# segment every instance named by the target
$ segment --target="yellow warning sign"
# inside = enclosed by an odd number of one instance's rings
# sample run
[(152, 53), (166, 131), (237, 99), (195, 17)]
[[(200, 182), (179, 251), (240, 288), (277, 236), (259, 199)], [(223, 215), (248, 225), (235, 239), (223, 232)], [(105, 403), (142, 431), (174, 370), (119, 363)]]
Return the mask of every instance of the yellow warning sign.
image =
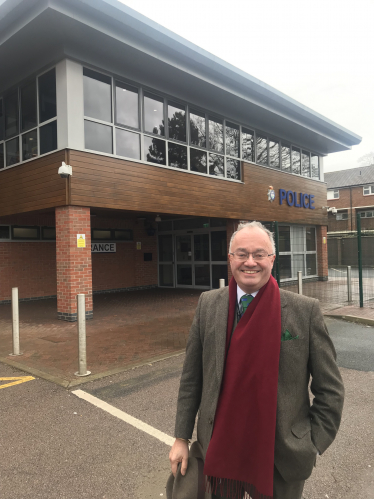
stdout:
[(30, 376), (24, 376), (22, 377), (0, 377), (0, 382), (5, 381), (11, 381), (10, 383), (2, 384), (0, 384), (0, 389), (23, 383), (35, 379), (34, 377)]
[(77, 234), (77, 247), (80, 248), (84, 248), (86, 247), (85, 234)]

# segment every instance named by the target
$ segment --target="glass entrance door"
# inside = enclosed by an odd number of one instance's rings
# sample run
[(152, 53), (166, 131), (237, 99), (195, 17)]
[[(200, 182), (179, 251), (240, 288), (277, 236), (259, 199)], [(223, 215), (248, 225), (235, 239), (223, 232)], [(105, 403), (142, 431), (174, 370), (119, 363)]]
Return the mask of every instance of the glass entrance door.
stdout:
[(213, 230), (207, 232), (198, 230), (175, 233), (158, 234), (158, 245), (159, 287), (180, 287), (206, 289), (219, 288), (219, 279), (224, 279), (227, 285), (227, 236), (225, 230)]
[(158, 235), (159, 251), (159, 285), (162, 287), (174, 287), (174, 260), (173, 239), (173, 235), (169, 234), (164, 235)]
[(210, 266), (209, 233), (204, 234), (184, 235), (176, 235), (176, 266), (177, 286), (188, 286), (209, 289), (211, 285)]
[(176, 245), (176, 272), (177, 280), (176, 282), (177, 286), (193, 286), (192, 265), (192, 236), (188, 234), (186, 235), (178, 235), (175, 237)]
[(194, 252), (194, 287), (201, 287), (210, 288), (211, 284), (210, 267), (209, 235), (210, 234), (196, 234), (193, 236)]

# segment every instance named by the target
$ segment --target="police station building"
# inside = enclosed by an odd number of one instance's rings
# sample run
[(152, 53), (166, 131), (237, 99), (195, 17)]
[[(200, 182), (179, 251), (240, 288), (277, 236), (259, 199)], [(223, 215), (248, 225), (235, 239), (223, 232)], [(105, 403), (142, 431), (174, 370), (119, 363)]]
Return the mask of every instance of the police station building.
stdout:
[(85, 293), (88, 316), (93, 312), (93, 293), (149, 287), (177, 287), (207, 289), (218, 287), (219, 278), (228, 279), (227, 243), (239, 220), (259, 220), (272, 226), (278, 221), (279, 241), (279, 270), (281, 283), (295, 280), (300, 269), (306, 278), (327, 279), (327, 230), (326, 187), (323, 176), (323, 156), (348, 149), (361, 141), (360, 137), (171, 32), (115, 0), (5, 0), (0, 7), (0, 302), (9, 301), (12, 287), (18, 287), (21, 300), (57, 296), (57, 312), (60, 319), (76, 320), (76, 293)]

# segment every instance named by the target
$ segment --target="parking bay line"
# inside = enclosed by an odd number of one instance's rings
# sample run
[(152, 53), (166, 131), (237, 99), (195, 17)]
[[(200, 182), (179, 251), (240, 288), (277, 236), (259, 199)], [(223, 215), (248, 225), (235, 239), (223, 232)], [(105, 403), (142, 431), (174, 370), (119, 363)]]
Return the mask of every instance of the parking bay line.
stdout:
[(117, 408), (98, 398), (82, 390), (78, 389), (79, 390), (72, 391), (73, 394), (82, 399), (105, 411), (121, 420), (146, 433), (166, 444), (172, 446), (175, 439), (151, 426)]
[(0, 385), (0, 389), (5, 388), (16, 385), (33, 380), (34, 379), (36, 379), (32, 376), (25, 376), (21, 377), (0, 377), (0, 381), (10, 381), (12, 382)]

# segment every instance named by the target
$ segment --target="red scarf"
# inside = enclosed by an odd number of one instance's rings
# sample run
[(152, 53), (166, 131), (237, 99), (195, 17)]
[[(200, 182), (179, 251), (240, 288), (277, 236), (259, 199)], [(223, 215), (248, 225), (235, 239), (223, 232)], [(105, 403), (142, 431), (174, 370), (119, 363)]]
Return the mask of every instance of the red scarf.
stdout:
[(245, 313), (237, 325), (230, 341), (235, 316), (237, 297), (237, 284), (233, 277), (229, 284), (229, 306), (226, 348), (226, 360), (220, 395), (216, 411), (213, 434), (207, 450), (204, 471), (211, 489), (215, 493), (222, 493), (224, 489), (230, 498), (241, 498), (240, 490), (243, 486), (253, 499), (271, 499), (273, 494), (274, 452), (276, 420), (278, 375), (281, 335), (281, 310), (279, 289), (276, 280), (271, 276), (267, 284), (263, 286), (249, 305)]

